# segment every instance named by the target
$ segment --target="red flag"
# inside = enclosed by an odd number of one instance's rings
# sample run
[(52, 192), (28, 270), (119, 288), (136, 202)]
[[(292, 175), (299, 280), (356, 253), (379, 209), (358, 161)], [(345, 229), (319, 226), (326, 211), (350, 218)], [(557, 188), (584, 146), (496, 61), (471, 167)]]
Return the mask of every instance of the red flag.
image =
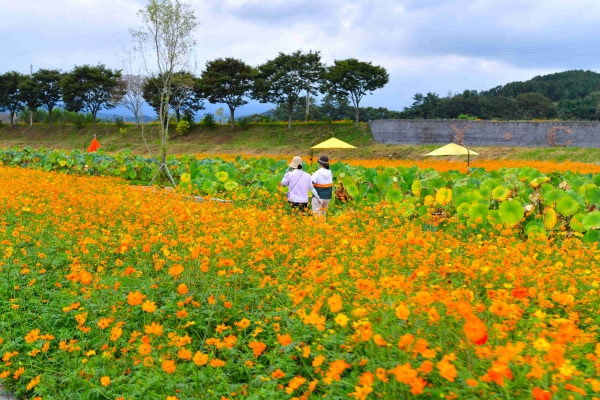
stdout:
[(94, 137), (87, 151), (90, 153), (95, 152), (101, 147), (100, 144), (95, 137)]

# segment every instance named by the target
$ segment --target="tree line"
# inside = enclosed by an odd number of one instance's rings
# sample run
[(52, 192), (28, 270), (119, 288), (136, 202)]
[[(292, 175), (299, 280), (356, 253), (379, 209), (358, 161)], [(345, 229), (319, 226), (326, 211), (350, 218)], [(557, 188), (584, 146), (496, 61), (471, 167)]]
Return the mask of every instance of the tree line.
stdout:
[(536, 77), (524, 82), (513, 82), (484, 91), (466, 90), (462, 93), (442, 97), (435, 93), (417, 94), (413, 97), (414, 103), (400, 112), (400, 118), (439, 119), (454, 119), (464, 115), (485, 119), (512, 120), (550, 119), (573, 120), (600, 120), (600, 74), (590, 71), (567, 71), (559, 73)]
[(327, 66), (322, 62), (320, 52), (299, 50), (289, 54), (280, 53), (274, 58), (255, 68), (236, 58), (219, 58), (208, 62), (199, 75), (184, 70), (173, 73), (169, 79), (169, 96), (164, 96), (163, 77), (160, 73), (149, 76), (124, 74), (122, 70), (110, 68), (103, 64), (75, 66), (70, 72), (42, 68), (29, 76), (12, 70), (0, 75), (0, 111), (9, 112), (12, 125), (18, 112), (25, 110), (35, 111), (41, 108), (47, 113), (51, 127), (53, 123), (53, 110), (62, 105), (66, 111), (90, 113), (94, 125), (98, 111), (123, 106), (131, 111), (139, 125), (143, 103), (147, 103), (158, 113), (167, 106), (170, 111), (170, 118), (177, 120), (188, 119), (193, 120), (196, 113), (204, 108), (204, 102), (225, 104), (229, 109), (231, 127), (234, 127), (236, 109), (248, 103), (250, 99), (277, 104), (276, 112), (283, 119), (282, 109), (290, 127), (294, 119), (306, 120), (323, 113), (314, 101), (315, 96), (325, 94), (325, 108), (337, 104), (339, 111), (331, 113), (332, 119), (353, 118), (357, 124), (361, 118), (360, 101), (368, 94), (386, 85), (389, 81), (389, 75), (385, 68), (351, 58), (335, 61), (333, 65)]

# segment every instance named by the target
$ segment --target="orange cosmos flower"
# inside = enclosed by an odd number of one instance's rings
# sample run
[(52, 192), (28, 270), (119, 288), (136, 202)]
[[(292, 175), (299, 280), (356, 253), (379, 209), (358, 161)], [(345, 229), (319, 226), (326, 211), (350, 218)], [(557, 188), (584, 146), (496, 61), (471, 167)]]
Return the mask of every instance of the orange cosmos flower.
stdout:
[(145, 333), (148, 334), (152, 334), (157, 336), (161, 336), (163, 332), (163, 326), (154, 322), (153, 322), (149, 325), (145, 326)]
[(152, 351), (152, 346), (148, 343), (142, 343), (139, 347), (138, 351), (140, 355), (145, 356), (151, 353)]
[(180, 264), (176, 264), (169, 268), (168, 273), (174, 277), (176, 278), (184, 272), (184, 267)]
[(178, 352), (177, 355), (180, 359), (186, 360), (190, 360), (192, 359), (192, 355), (191, 351), (185, 348), (181, 348)]
[(336, 294), (334, 294), (327, 300), (328, 302), (329, 307), (331, 311), (332, 312), (336, 313), (342, 310), (342, 300), (340, 295)]
[(28, 343), (32, 343), (36, 342), (39, 338), (40, 329), (35, 329), (33, 330), (31, 330), (25, 337), (25, 341)]
[(395, 310), (396, 316), (401, 320), (408, 320), (409, 314), (410, 316), (410, 311), (408, 307), (403, 303), (399, 305), (395, 308)]
[(26, 388), (28, 392), (30, 390), (37, 385), (38, 385), (41, 379), (41, 377), (42, 376), (38, 375), (29, 382)]
[(15, 372), (13, 376), (13, 379), (17, 380), (25, 371), (25, 370), (22, 366), (15, 371)]
[(207, 354), (204, 354), (199, 351), (195, 353), (193, 359), (194, 364), (198, 365), (199, 366), (205, 365), (208, 361), (209, 357)]
[(290, 335), (288, 334), (283, 335), (277, 334), (277, 338), (279, 343), (283, 346), (287, 346), (291, 344), (292, 343), (292, 339)]
[(449, 354), (451, 355), (444, 356), (442, 360), (437, 363), (436, 365), (440, 372), (441, 376), (451, 382), (455, 382), (454, 381), (458, 374), (455, 366), (451, 364), (450, 360), (456, 360), (454, 354)]
[(188, 288), (186, 284), (183, 283), (178, 286), (177, 290), (179, 294), (184, 295), (188, 293)]
[(140, 305), (142, 304), (143, 300), (146, 296), (137, 291), (133, 292), (130, 292), (127, 297), (127, 301), (129, 305), (133, 306)]
[(236, 322), (233, 324), (241, 329), (244, 329), (251, 325), (251, 321), (248, 319), (244, 318), (240, 321)]
[(463, 327), (463, 330), (467, 338), (472, 341), (476, 345), (482, 345), (486, 343), (488, 338), (487, 327), (483, 321), (477, 317), (473, 316), (466, 321)]
[(101, 385), (106, 387), (110, 385), (111, 381), (110, 377), (106, 376), (102, 376), (100, 379)]
[(273, 379), (277, 379), (282, 378), (286, 376), (285, 373), (278, 368), (271, 374), (271, 376)]
[(256, 341), (251, 341), (248, 346), (253, 350), (253, 351), (255, 358), (258, 358), (266, 348), (267, 347), (264, 343)]
[(175, 373), (176, 367), (175, 362), (172, 360), (164, 360), (161, 365), (162, 370), (169, 374), (172, 374), (174, 371)]
[(142, 305), (142, 310), (149, 313), (152, 313), (156, 311), (157, 307), (155, 303), (149, 300), (146, 300)]
[(209, 365), (216, 368), (225, 366), (226, 364), (226, 362), (219, 359), (214, 359), (210, 361)]

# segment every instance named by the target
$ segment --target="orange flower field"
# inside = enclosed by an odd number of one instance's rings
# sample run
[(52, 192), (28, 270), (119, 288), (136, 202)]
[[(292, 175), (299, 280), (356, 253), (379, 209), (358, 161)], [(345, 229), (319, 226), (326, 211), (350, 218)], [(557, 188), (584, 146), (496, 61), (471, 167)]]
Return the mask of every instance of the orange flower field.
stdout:
[(184, 195), (138, 189), (117, 178), (89, 177), (0, 166), (0, 259), (1, 266), (0, 377), (5, 388), (26, 399), (303, 399), (314, 398), (339, 399), (435, 398), (456, 399), (600, 399), (600, 276), (598, 243), (586, 244), (576, 237), (527, 239), (505, 225), (477, 229), (455, 221), (450, 229), (432, 216), (429, 220), (405, 219), (383, 203), (329, 217), (326, 222), (288, 213), (282, 202), (268, 205), (194, 202)]

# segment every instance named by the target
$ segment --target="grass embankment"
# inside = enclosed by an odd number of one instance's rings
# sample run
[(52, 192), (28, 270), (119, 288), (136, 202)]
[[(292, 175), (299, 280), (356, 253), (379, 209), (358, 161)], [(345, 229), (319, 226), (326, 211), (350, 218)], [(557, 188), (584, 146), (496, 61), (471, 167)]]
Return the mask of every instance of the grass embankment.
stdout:
[[(405, 145), (378, 145), (373, 139), (367, 124), (362, 124), (357, 128), (350, 124), (342, 125), (315, 125), (295, 124), (290, 132), (285, 125), (275, 124), (253, 125), (247, 130), (237, 128), (233, 131), (227, 126), (216, 126), (213, 130), (200, 126), (195, 127), (184, 135), (176, 133), (174, 126), (172, 130), (169, 153), (182, 154), (244, 154), (267, 155), (308, 155), (310, 147), (316, 140), (330, 138), (332, 133), (338, 138), (357, 146), (356, 150), (336, 150), (327, 152), (335, 159), (361, 159), (384, 158), (421, 160), (428, 151), (440, 146), (430, 145), (409, 146)], [(0, 127), (0, 147), (27, 146), (69, 150), (84, 149), (95, 133), (105, 151), (113, 152), (129, 149), (138, 154), (147, 154), (148, 150), (142, 138), (140, 130), (130, 124), (124, 134), (115, 126), (103, 124), (95, 127), (76, 128), (72, 126), (56, 126), (52, 128), (45, 126), (17, 126), (13, 128), (6, 126)], [(600, 149), (558, 147), (554, 148), (473, 147), (480, 155), (479, 159), (510, 159), (514, 160), (571, 161), (597, 163), (600, 158)], [(158, 126), (147, 126), (145, 130), (148, 143), (152, 151), (157, 152)]]

